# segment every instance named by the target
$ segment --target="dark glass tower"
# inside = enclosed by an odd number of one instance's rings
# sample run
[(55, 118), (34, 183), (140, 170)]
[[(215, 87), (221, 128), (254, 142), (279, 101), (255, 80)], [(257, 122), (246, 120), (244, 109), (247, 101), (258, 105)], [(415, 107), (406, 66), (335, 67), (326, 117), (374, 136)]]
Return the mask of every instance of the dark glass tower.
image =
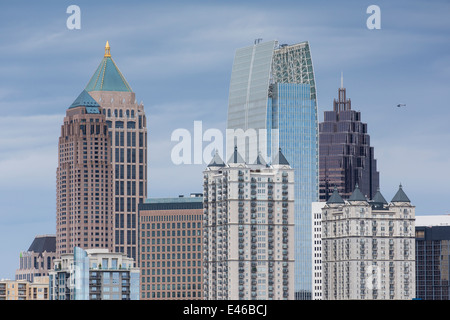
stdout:
[(346, 92), (341, 79), (341, 86), (338, 91), (338, 99), (334, 101), (333, 111), (324, 111), (324, 121), (319, 124), (319, 195), (320, 201), (326, 201), (332, 194), (335, 186), (343, 199), (348, 199), (357, 184), (361, 191), (367, 198), (372, 199), (376, 193), (379, 186), (379, 174), (376, 167), (376, 161), (374, 158), (374, 149), (370, 145), (370, 137), (367, 131), (367, 124), (361, 122), (361, 116), (360, 112), (351, 109), (351, 100), (346, 98)]

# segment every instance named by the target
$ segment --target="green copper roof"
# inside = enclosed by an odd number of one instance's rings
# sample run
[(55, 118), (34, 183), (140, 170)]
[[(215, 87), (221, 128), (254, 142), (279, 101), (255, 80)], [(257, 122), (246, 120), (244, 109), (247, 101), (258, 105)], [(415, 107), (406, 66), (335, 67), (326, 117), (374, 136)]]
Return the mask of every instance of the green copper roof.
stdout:
[(258, 165), (262, 165), (266, 166), (267, 164), (263, 157), (262, 158), (261, 152), (259, 152), (254, 164)]
[(337, 187), (335, 187), (333, 193), (327, 201), (326, 203), (328, 204), (335, 203), (340, 203), (344, 204), (345, 203), (341, 196), (339, 194), (337, 190)]
[[(74, 108), (80, 106), (90, 107), (89, 108), (89, 110), (94, 110), (94, 109), (98, 110), (99, 105), (98, 104), (86, 90), (83, 90), (80, 94), (75, 100), (69, 108)], [(90, 113), (98, 113), (94, 111)]]
[(399, 186), (399, 189), (391, 201), (392, 202), (410, 202), (410, 200), (405, 193), (402, 188), (402, 187), (401, 183)]
[(225, 165), (225, 164), (219, 155), (217, 151), (216, 152), (213, 158), (209, 164), (208, 167), (224, 167)]
[(132, 90), (115, 63), (111, 56), (108, 41), (105, 48), (105, 53), (104, 57), (101, 62), (94, 74), (91, 78), (85, 89), (89, 92), (94, 91), (119, 91), (132, 92)]
[(277, 154), (276, 154), (272, 163), (272, 165), (290, 165), (289, 163), (281, 151), (281, 148), (279, 148), (279, 150)]
[(389, 204), (387, 202), (381, 193), (379, 189), (378, 189), (376, 194), (375, 195), (372, 200), (373, 203), (385, 204)]
[(357, 184), (351, 196), (349, 197), (348, 201), (367, 201), (367, 198), (363, 195), (358, 186), (358, 184)]
[(228, 163), (232, 163), (236, 164), (239, 163), (245, 163), (245, 162), (241, 156), (238, 152), (237, 150), (237, 146), (235, 146), (234, 149), (234, 151), (229, 160)]

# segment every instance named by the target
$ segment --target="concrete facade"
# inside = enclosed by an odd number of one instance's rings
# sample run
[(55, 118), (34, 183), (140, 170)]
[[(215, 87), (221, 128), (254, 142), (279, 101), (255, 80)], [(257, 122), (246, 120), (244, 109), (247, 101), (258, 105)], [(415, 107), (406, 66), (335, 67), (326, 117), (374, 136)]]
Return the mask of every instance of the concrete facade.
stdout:
[(204, 298), (209, 300), (294, 299), (294, 171), (287, 163), (267, 165), (261, 161), (254, 165), (246, 165), (235, 149), (235, 153), (225, 166), (216, 156), (204, 172)]
[[(323, 280), (323, 300), (362, 300), (366, 299), (395, 300), (409, 300), (415, 297), (415, 207), (411, 205), (409, 199), (399, 199), (395, 197), (390, 203), (369, 201), (365, 200), (357, 188), (354, 193), (359, 192), (360, 197), (350, 197), (348, 201), (328, 201), (322, 210)], [(400, 186), (399, 193), (403, 192)]]

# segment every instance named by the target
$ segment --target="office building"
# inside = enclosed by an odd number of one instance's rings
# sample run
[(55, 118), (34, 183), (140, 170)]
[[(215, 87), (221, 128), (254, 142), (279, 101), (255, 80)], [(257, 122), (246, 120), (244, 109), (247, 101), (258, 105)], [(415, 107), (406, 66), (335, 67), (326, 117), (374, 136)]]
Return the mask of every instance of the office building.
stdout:
[(34, 277), (39, 277), (48, 276), (48, 271), (52, 269), (53, 260), (56, 258), (56, 235), (37, 235), (28, 249), (28, 250), (20, 253), (19, 269), (16, 270), (15, 275), (15, 280), (26, 280), (30, 282), (34, 282)]
[(107, 42), (105, 48), (105, 54), (98, 67), (87, 84), (85, 89), (101, 107), (103, 113), (106, 117), (109, 139), (111, 143), (110, 149), (113, 177), (113, 204), (112, 208), (114, 233), (113, 242), (113, 251), (125, 253), (138, 263), (138, 220), (137, 215), (139, 203), (143, 203), (147, 196), (147, 137), (146, 118), (143, 104), (136, 101), (135, 94), (117, 66), (111, 55), (109, 43)]
[(369, 201), (362, 193), (357, 186), (352, 194), (347, 200), (343, 200), (336, 188), (322, 209), (322, 263), (323, 271), (322, 296), (324, 300), (410, 300), (415, 298), (415, 208), (411, 203), (401, 186), (389, 204), (378, 190), (373, 200)]
[(132, 259), (121, 253), (114, 253), (110, 252), (106, 249), (88, 249), (84, 250), (76, 246), (71, 254), (63, 254), (60, 259), (55, 259), (54, 269), (49, 272), (49, 290), (50, 300), (139, 300), (139, 269), (134, 267), (134, 263)]
[(56, 191), (56, 251), (58, 258), (63, 254), (73, 253), (73, 247), (90, 248), (103, 248), (112, 249), (113, 224), (112, 215), (112, 172), (110, 146), (110, 141), (106, 120), (101, 107), (84, 89), (77, 98), (67, 110), (61, 130), (58, 147), (58, 165), (56, 175), (57, 186)]
[(449, 281), (450, 275), (450, 215), (431, 215), (429, 216), (417, 216), (415, 228), (416, 236), (415, 242), (416, 250), (416, 299), (427, 300), (450, 300), (450, 285)]
[(227, 128), (227, 157), (232, 154), (235, 144), (239, 149), (241, 154), (246, 163), (253, 164), (260, 152), (268, 162), (275, 157), (280, 148), (293, 169), (295, 177), (295, 213), (294, 217), (295, 227), (295, 299), (311, 299), (312, 283), (312, 264), (311, 203), (318, 200), (318, 131), (316, 87), (309, 43), (303, 42), (291, 45), (281, 44), (276, 41), (261, 42), (259, 38), (254, 45), (238, 49), (235, 54), (230, 83)]
[(351, 100), (346, 98), (346, 90), (343, 86), (343, 81), (341, 77), (341, 86), (338, 90), (338, 99), (333, 101), (333, 111), (324, 111), (324, 121), (319, 124), (319, 195), (320, 201), (327, 201), (332, 194), (335, 186), (343, 199), (348, 199), (351, 195), (356, 185), (358, 185), (361, 191), (368, 199), (372, 199), (375, 195), (379, 186), (379, 175), (374, 157), (374, 149), (371, 145), (366, 123), (361, 122), (361, 112), (352, 110), (351, 104)]
[(203, 257), (202, 253), (203, 249), (203, 201), (202, 194), (191, 194), (191, 197), (165, 198), (149, 198), (144, 203), (139, 205), (140, 249), (141, 255), (140, 261), (141, 279), (141, 300), (200, 300), (203, 296)]
[(204, 172), (204, 244), (204, 298), (208, 300), (294, 299), (294, 171), (280, 150), (269, 166), (260, 154), (254, 164), (246, 164), (236, 149), (226, 164), (217, 152)]

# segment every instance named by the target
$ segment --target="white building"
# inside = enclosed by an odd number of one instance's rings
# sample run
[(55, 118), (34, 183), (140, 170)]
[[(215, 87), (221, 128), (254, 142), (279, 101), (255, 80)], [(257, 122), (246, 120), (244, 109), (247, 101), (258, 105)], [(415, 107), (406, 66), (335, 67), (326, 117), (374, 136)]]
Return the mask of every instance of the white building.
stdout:
[(352, 195), (346, 202), (342, 199), (336, 190), (327, 202), (323, 209), (322, 222), (322, 240), (323, 252), (322, 256), (323, 270), (323, 300), (341, 300), (352, 299), (409, 300), (415, 297), (415, 209), (401, 187), (389, 204), (378, 190), (372, 201), (367, 200), (357, 186)]
[(311, 231), (312, 237), (312, 300), (322, 300), (322, 209), (326, 203), (324, 202), (313, 202), (311, 206), (312, 210), (312, 229)]
[(294, 206), (294, 172), (280, 150), (270, 166), (259, 155), (254, 165), (246, 165), (236, 149), (226, 165), (217, 153), (204, 172), (204, 298), (212, 300), (267, 299), (294, 299), (294, 294)]
[(63, 254), (60, 259), (55, 259), (54, 266), (54, 270), (49, 272), (49, 282), (50, 300), (139, 300), (139, 268), (133, 267), (135, 261), (122, 253), (113, 253), (108, 251), (108, 249), (88, 249), (84, 250), (75, 246), (73, 254)]

